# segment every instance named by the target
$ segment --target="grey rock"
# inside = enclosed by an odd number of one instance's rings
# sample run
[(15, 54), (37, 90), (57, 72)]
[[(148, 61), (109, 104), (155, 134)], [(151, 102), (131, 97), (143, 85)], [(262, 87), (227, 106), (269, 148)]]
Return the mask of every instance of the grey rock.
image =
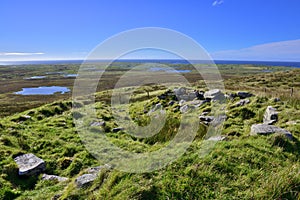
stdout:
[(276, 109), (271, 106), (268, 106), (266, 110), (264, 115), (263, 122), (265, 124), (271, 125), (277, 122), (278, 120), (278, 113)]
[(14, 159), (18, 166), (19, 170), (19, 175), (35, 175), (45, 171), (46, 167), (46, 165), (44, 161), (33, 154), (25, 154), (19, 156)]
[(103, 169), (108, 169), (108, 170), (112, 168), (110, 165), (106, 164), (104, 165), (95, 167), (91, 167), (87, 169), (87, 172), (90, 174), (94, 174), (98, 175)]
[(105, 126), (106, 124), (106, 122), (102, 121), (100, 122), (93, 122), (89, 125), (92, 127), (97, 126)]
[(224, 94), (218, 89), (212, 89), (214, 90), (210, 90), (204, 93), (204, 98), (207, 99), (217, 100), (221, 100), (225, 98)]
[(81, 176), (79, 176), (75, 181), (75, 185), (76, 183), (77, 187), (81, 188), (89, 186), (97, 177), (97, 175), (93, 174), (85, 174)]
[(182, 95), (185, 95), (186, 93), (186, 88), (182, 87), (180, 88), (176, 89), (178, 88), (174, 89), (174, 94), (178, 97)]
[(268, 135), (276, 133), (280, 133), (285, 135), (287, 138), (291, 139), (293, 138), (292, 134), (288, 131), (286, 130), (273, 125), (261, 124), (255, 124), (251, 126), (251, 130), (250, 135)]
[(189, 104), (194, 106), (195, 107), (199, 107), (205, 103), (206, 103), (206, 101), (200, 100), (194, 100), (189, 103)]
[(188, 112), (189, 108), (189, 106), (188, 105), (184, 105), (180, 107), (180, 111), (181, 113), (185, 113)]
[(234, 105), (234, 107), (238, 107), (243, 106), (250, 103), (250, 100), (248, 99), (242, 99)]
[(226, 140), (226, 137), (224, 136), (213, 136), (207, 139), (209, 141), (222, 141)]
[(199, 116), (200, 122), (201, 122), (207, 125), (210, 124), (214, 126), (216, 126), (224, 122), (226, 119), (227, 118), (226, 115), (219, 115), (215, 117), (216, 116), (207, 116), (201, 115)]
[(180, 100), (179, 102), (179, 106), (183, 106), (186, 102), (185, 100)]
[(43, 174), (42, 179), (43, 180), (55, 180), (59, 182), (63, 182), (68, 180), (68, 178), (64, 177), (57, 176), (55, 175), (51, 175)]
[(253, 96), (254, 95), (248, 92), (243, 91), (239, 91), (238, 93), (237, 91), (237, 96), (241, 98), (241, 99), (248, 98)]

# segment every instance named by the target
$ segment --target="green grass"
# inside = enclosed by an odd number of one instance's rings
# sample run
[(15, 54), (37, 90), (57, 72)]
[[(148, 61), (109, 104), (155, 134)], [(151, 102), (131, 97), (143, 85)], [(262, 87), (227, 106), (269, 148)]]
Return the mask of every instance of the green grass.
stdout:
[[(82, 106), (92, 106), (88, 101), (77, 102), (76, 109), (72, 110), (70, 100), (55, 102), (2, 118), (0, 124), (0, 199), (50, 199), (57, 194), (62, 199), (229, 199), (300, 199), (300, 148), (299, 101), (297, 96), (290, 98), (284, 96), (280, 102), (274, 102), (275, 93), (261, 93), (250, 98), (250, 103), (241, 107), (232, 107), (240, 98), (227, 101), (226, 110), (227, 119), (222, 130), (222, 134), (228, 137), (227, 141), (218, 142), (211, 152), (203, 155), (203, 147), (208, 144), (202, 141), (208, 127), (200, 124), (195, 139), (183, 156), (159, 170), (146, 173), (125, 173), (115, 169), (103, 171), (89, 188), (78, 189), (75, 184), (75, 179), (86, 171), (88, 167), (106, 164), (104, 159), (96, 160), (87, 150), (83, 144), (74, 123), (74, 117), (78, 120), (84, 119), (83, 124), (87, 125), (94, 121), (105, 121), (106, 125), (102, 128), (98, 127), (91, 128), (91, 133), (96, 134), (101, 131), (113, 144), (123, 149), (136, 153), (153, 152), (166, 146), (177, 133), (181, 115), (178, 109), (178, 103), (168, 107), (170, 99), (160, 100), (156, 96), (164, 92), (164, 87), (146, 88), (140, 87), (131, 99), (130, 116), (137, 124), (144, 126), (150, 123), (147, 113), (155, 104), (160, 103), (166, 108), (166, 123), (158, 134), (148, 138), (137, 138), (124, 131), (113, 133), (112, 129), (118, 127), (107, 103), (111, 95), (111, 91), (99, 92), (96, 96), (96, 118), (85, 118), (79, 111)], [(46, 173), (68, 177), (69, 181), (61, 183), (41, 180), (41, 176), (33, 177), (18, 177), (18, 170), (13, 158), (23, 153), (33, 153), (46, 161)], [(275, 124), (290, 131), (296, 139), (291, 142), (281, 135), (259, 136), (249, 136), (251, 124), (262, 123), (265, 108), (270, 105), (274, 106), (279, 112), (279, 121)], [(286, 72), (279, 72), (274, 74), (243, 77), (243, 81), (237, 77), (241, 84), (240, 89), (246, 89), (258, 91), (265, 86), (258, 85), (263, 76), (266, 86), (270, 82), (274, 81), (273, 77), (280, 77), (282, 84), (279, 89), (291, 78), (291, 74)], [(195, 111), (199, 114), (215, 108), (216, 103), (208, 103), (201, 106)], [(297, 70), (293, 72), (292, 79), (296, 81), (300, 74)], [(234, 81), (228, 80), (226, 84), (234, 89)], [(268, 91), (273, 91), (274, 87), (268, 86)], [(26, 119), (23, 115), (30, 115), (31, 119)], [(204, 89), (200, 83), (195, 86)], [(145, 90), (149, 88), (149, 96)], [(296, 92), (299, 87), (295, 85)]]

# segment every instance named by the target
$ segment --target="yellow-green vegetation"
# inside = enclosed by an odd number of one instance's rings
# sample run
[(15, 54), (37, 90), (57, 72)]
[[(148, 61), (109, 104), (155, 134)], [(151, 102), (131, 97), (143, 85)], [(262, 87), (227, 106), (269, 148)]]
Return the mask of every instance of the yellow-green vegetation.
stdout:
[[(204, 136), (208, 126), (200, 123), (196, 137), (183, 156), (161, 169), (146, 173), (126, 173), (114, 169), (101, 171), (96, 180), (88, 187), (79, 189), (75, 183), (75, 179), (82, 174), (89, 167), (107, 164), (102, 160), (97, 160), (87, 151), (78, 134), (73, 119), (82, 119), (82, 114), (72, 107), (71, 100), (59, 101), (2, 118), (0, 122), (0, 199), (50, 199), (55, 196), (61, 199), (229, 199), (300, 199), (300, 103), (296, 94), (299, 88), (297, 84), (300, 74), (299, 70), (287, 72), (270, 73), (266, 75), (247, 76), (226, 81), (226, 85), (229, 89), (228, 94), (238, 89), (248, 89), (255, 95), (249, 98), (250, 103), (243, 106), (233, 106), (239, 101), (239, 97), (226, 101), (226, 114), (227, 118), (223, 126), (222, 135), (227, 136), (227, 140), (218, 142), (212, 151), (203, 157), (199, 155), (201, 151)], [(105, 125), (100, 127), (89, 127), (92, 131), (104, 133), (114, 144), (124, 149), (137, 153), (154, 151), (163, 147), (172, 139), (177, 132), (181, 116), (178, 103), (169, 104), (172, 98), (160, 99), (156, 96), (166, 91), (163, 87), (152, 88), (148, 86), (144, 88), (139, 88), (132, 98), (129, 112), (130, 118), (140, 125), (145, 125), (149, 123), (148, 111), (159, 103), (166, 109), (167, 116), (165, 125), (159, 133), (149, 138), (135, 138), (125, 131), (113, 132), (112, 130), (118, 126), (114, 121), (108, 101), (112, 91), (99, 92), (96, 96), (95, 110), (97, 114), (96, 119), (91, 118), (84, 122), (87, 126), (94, 121), (105, 121)], [(18, 176), (18, 168), (13, 158), (24, 153), (32, 153), (43, 159), (47, 163), (45, 173), (68, 177), (67, 182), (46, 181), (42, 180), (41, 176), (25, 177)], [(279, 120), (276, 125), (286, 129), (293, 134), (295, 140), (289, 140), (281, 135), (276, 134), (267, 136), (249, 136), (251, 124), (262, 123), (264, 111), (271, 105), (279, 111)], [(284, 88), (286, 84), (290, 84), (290, 79), (296, 95), (289, 98), (269, 91)], [(209, 111), (216, 105), (212, 102), (207, 102), (196, 109), (197, 114)], [(91, 106), (90, 101), (73, 104), (79, 108), (83, 106)], [(280, 97), (281, 101), (274, 101), (274, 97)], [(278, 85), (273, 87), (272, 83), (278, 81)]]

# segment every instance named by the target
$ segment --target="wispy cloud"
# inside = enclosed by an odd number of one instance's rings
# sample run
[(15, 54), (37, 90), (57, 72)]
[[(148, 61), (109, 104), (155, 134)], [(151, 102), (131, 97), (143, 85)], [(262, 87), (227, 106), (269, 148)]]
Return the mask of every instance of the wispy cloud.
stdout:
[(222, 51), (211, 53), (211, 55), (214, 59), (221, 60), (223, 59), (228, 60), (258, 60), (281, 61), (300, 61), (300, 39), (296, 40), (282, 41), (280, 42), (268, 43), (254, 46), (242, 49), (234, 50), (230, 50)]
[(0, 56), (29, 56), (38, 55), (42, 55), (46, 53), (38, 52), (31, 53), (29, 52), (0, 52)]
[(225, 2), (222, 0), (215, 0), (212, 4), (212, 6), (215, 6), (223, 4)]

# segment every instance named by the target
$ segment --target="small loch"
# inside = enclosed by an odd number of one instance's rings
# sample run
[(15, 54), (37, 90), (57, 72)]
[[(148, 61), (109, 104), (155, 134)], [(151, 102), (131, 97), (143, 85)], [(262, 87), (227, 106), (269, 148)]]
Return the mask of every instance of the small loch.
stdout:
[(71, 91), (70, 90), (70, 89), (66, 87), (56, 86), (39, 86), (41, 87), (26, 88), (22, 88), (22, 90), (14, 93), (14, 94), (25, 95), (52, 95), (56, 93), (60, 93), (63, 94)]

